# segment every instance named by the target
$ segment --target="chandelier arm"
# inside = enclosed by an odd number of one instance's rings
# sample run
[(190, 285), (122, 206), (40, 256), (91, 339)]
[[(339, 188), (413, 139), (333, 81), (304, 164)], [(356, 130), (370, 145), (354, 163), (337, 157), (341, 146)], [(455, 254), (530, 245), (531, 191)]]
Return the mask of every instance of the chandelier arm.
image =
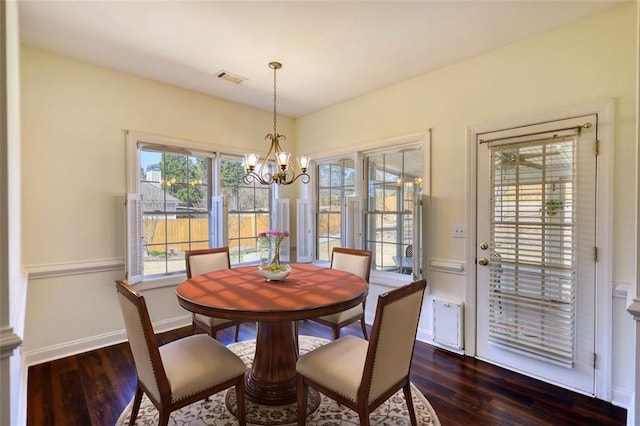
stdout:
[(247, 184), (251, 184), (255, 182), (259, 183), (263, 185), (270, 185), (276, 181), (273, 175), (268, 172), (264, 177), (259, 175), (254, 172), (250, 172), (244, 176), (243, 181)]
[(272, 135), (267, 135), (272, 142), (271, 147), (269, 151), (271, 154), (272, 150), (274, 154), (278, 152), (282, 152), (283, 150), (280, 144), (281, 139), (282, 141), (286, 140), (286, 136), (275, 133)]
[(300, 181), (306, 184), (310, 182), (310, 176), (306, 173), (301, 173), (296, 176), (292, 177), (291, 180), (286, 180), (286, 174), (283, 180), (279, 180), (278, 183), (282, 185), (289, 185), (293, 183), (297, 180), (301, 178), (303, 179)]
[[(275, 145), (273, 141), (275, 136), (272, 134), (268, 134), (265, 136), (265, 140), (270, 142), (270, 147), (259, 168), (255, 173), (260, 176), (266, 176), (272, 177), (272, 174), (268, 172), (269, 162), (272, 161), (271, 156), (276, 157)], [(273, 183), (273, 178), (269, 180)]]

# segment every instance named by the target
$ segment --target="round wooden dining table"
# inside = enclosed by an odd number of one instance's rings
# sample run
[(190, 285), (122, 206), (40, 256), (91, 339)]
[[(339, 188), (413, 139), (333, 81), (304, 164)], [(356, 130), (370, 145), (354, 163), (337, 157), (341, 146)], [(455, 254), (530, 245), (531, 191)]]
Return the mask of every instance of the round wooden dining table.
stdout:
[(218, 318), (257, 322), (256, 352), (252, 365), (246, 376), (246, 393), (249, 400), (262, 405), (285, 405), (296, 401), (296, 363), (298, 356), (297, 337), (295, 333), (295, 321), (336, 313), (353, 307), (363, 302), (367, 295), (368, 286), (366, 281), (356, 275), (339, 270), (308, 264), (292, 264), (292, 272), (284, 281), (266, 281), (255, 265), (220, 270), (193, 277), (178, 285), (176, 289), (179, 304), (189, 311)]

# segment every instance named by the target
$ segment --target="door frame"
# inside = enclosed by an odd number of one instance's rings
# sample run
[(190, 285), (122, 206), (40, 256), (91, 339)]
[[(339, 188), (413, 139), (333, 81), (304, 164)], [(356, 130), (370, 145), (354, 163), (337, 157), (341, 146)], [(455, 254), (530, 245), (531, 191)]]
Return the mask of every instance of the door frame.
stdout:
[(614, 120), (614, 99), (605, 99), (560, 110), (542, 113), (534, 113), (475, 126), (467, 127), (467, 207), (466, 226), (468, 238), (466, 242), (465, 268), (467, 272), (465, 298), (464, 332), (465, 355), (476, 357), (476, 317), (477, 313), (476, 266), (477, 231), (476, 226), (477, 191), (477, 156), (478, 152), (477, 135), (482, 133), (588, 114), (598, 114), (597, 136), (599, 141), (599, 154), (597, 158), (596, 219), (596, 241), (598, 249), (598, 257), (596, 274), (595, 315), (595, 348), (597, 356), (595, 375), (595, 397), (607, 401), (611, 401), (612, 370), (611, 366), (612, 352), (612, 269), (613, 195), (613, 166)]

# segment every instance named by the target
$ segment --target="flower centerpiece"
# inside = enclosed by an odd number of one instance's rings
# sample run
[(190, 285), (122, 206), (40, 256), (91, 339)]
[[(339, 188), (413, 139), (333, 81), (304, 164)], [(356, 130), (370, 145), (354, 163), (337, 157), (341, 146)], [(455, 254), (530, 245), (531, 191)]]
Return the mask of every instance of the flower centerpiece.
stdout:
[(265, 252), (268, 254), (270, 250), (273, 254), (269, 261), (264, 262), (259, 269), (268, 280), (280, 280), (286, 278), (291, 270), (290, 265), (280, 264), (280, 247), (282, 242), (290, 236), (288, 231), (269, 230), (269, 231), (258, 233), (258, 239)]

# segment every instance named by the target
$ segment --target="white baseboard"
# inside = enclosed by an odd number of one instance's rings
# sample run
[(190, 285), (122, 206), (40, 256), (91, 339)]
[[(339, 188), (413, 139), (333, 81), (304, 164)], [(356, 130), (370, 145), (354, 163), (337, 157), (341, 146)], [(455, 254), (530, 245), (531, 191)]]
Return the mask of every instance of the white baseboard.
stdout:
[(631, 396), (631, 402), (628, 408), (627, 409), (627, 426), (637, 426), (638, 423), (636, 422), (635, 411), (635, 397), (633, 393)]
[[(81, 353), (86, 352), (121, 343), (126, 341), (127, 337), (124, 329), (117, 331), (94, 336), (84, 339), (75, 340), (31, 351), (25, 351), (23, 355), (26, 367)], [(191, 324), (191, 315), (186, 315), (152, 323), (156, 333), (165, 332)]]
[(430, 343), (431, 345), (433, 338), (432, 333), (430, 330), (419, 328), (417, 333), (416, 340), (426, 343)]
[(431, 331), (427, 331), (423, 329), (418, 330), (417, 340), (447, 351), (455, 353), (461, 355), (465, 355), (464, 350), (451, 347), (443, 345), (438, 343), (433, 340), (433, 335)]
[(612, 397), (611, 404), (618, 407), (624, 408), (629, 410), (633, 402), (633, 394), (628, 390), (613, 387), (612, 392)]

